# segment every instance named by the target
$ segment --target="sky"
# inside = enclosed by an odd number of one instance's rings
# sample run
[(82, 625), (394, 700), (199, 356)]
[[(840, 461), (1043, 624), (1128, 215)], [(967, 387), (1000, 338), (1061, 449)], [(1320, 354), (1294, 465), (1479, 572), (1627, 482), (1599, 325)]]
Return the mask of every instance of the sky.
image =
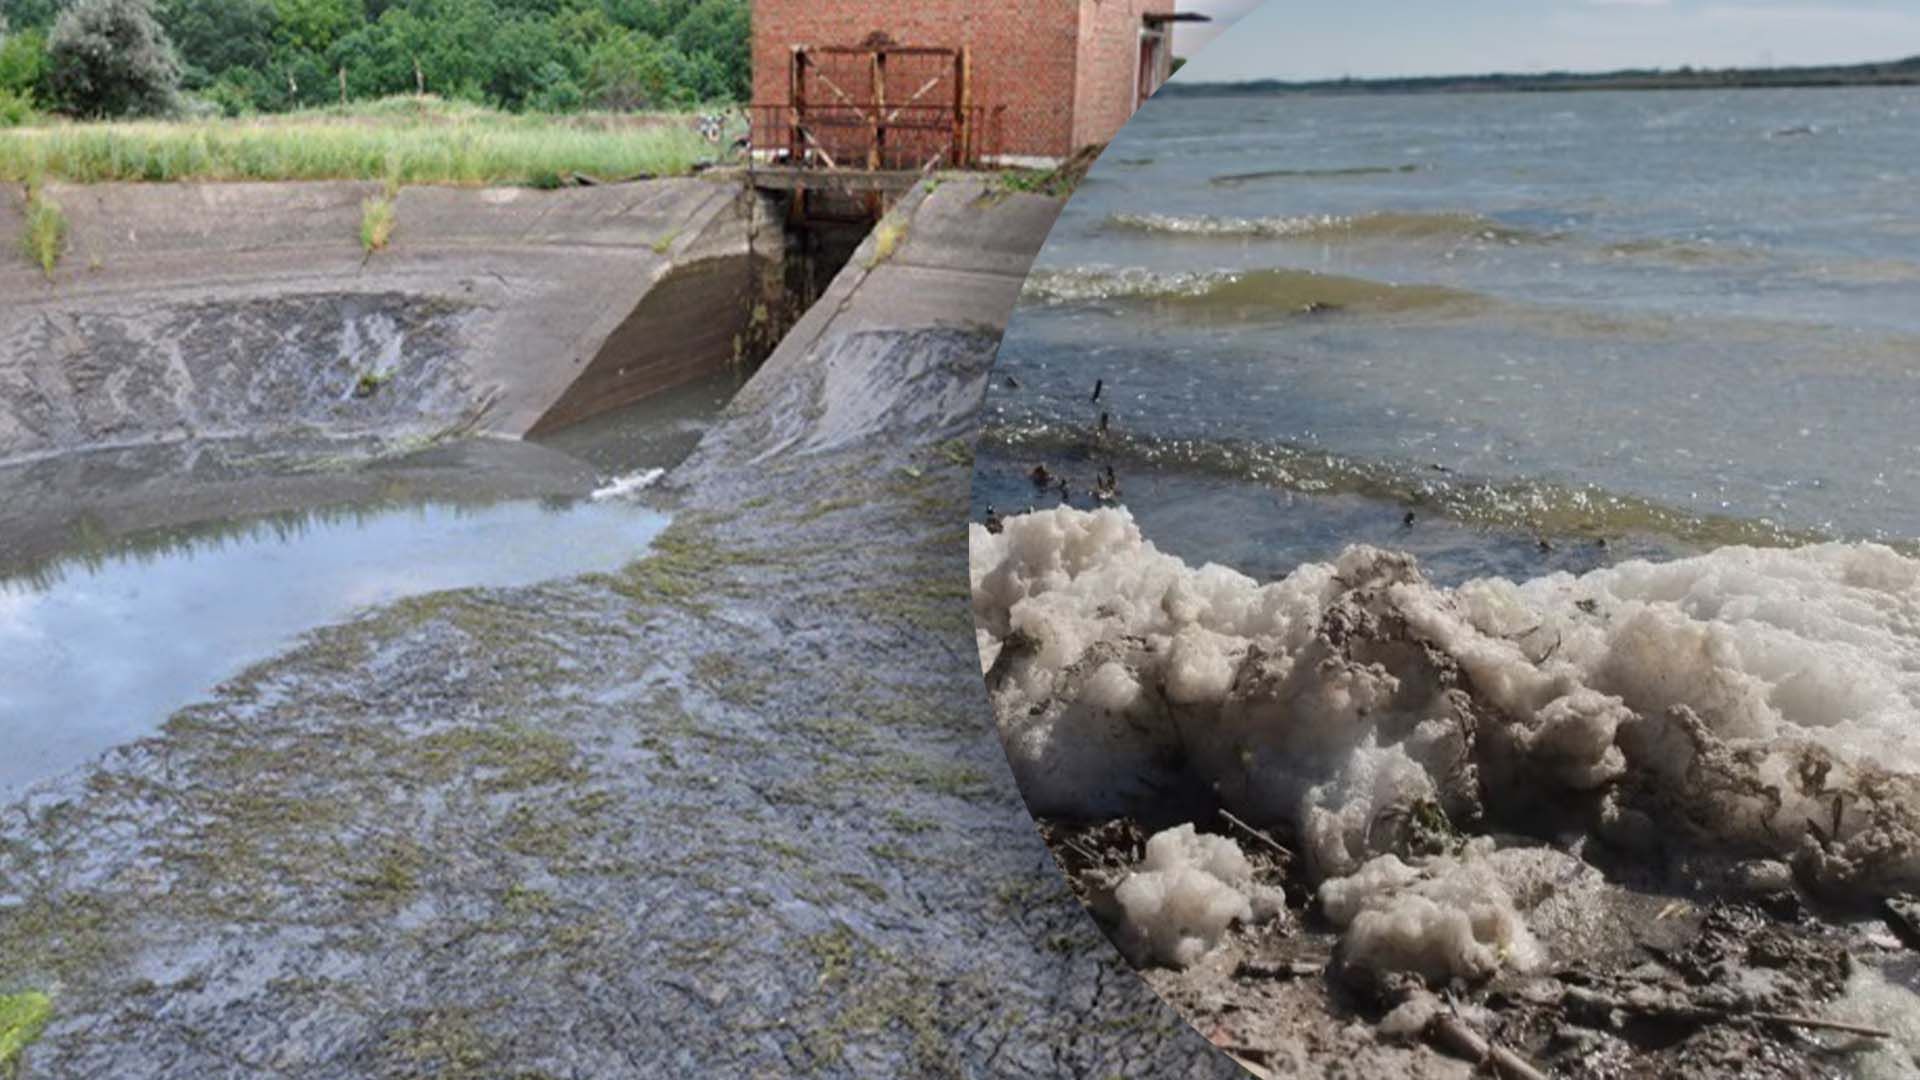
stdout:
[(1219, 81), (1265, 78), (1296, 80), (1501, 72), (1600, 71), (1632, 67), (1735, 67), (1803, 65), (1887, 60), (1920, 54), (1920, 0), (1264, 0), (1179, 0), (1180, 9), (1211, 14), (1217, 22), (1200, 28), (1182, 27), (1175, 49), (1190, 60), (1181, 81)]

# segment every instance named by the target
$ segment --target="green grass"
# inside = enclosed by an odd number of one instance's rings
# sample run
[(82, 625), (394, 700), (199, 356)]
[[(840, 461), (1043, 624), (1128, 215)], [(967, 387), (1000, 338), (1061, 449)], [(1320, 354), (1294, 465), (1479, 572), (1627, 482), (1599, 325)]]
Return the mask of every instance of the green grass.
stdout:
[(24, 228), (20, 241), (23, 253), (50, 277), (64, 250), (68, 229), (68, 221), (60, 207), (44, 195), (38, 183), (30, 181), (28, 185)]
[(37, 1039), (52, 1014), (51, 1000), (44, 993), (29, 992), (11, 995), (0, 995), (0, 1076), (17, 1067), (18, 1058), (25, 1048)]
[(27, 124), (38, 119), (39, 115), (30, 94), (0, 88), (0, 130)]
[(516, 115), (429, 98), (402, 98), (274, 116), (226, 120), (93, 123), (48, 122), (0, 130), (0, 180), (23, 181), (33, 177), (80, 183), (117, 181), (382, 180), (392, 183), (513, 184), (556, 186), (575, 174), (607, 181), (640, 175), (685, 175), (714, 152), (682, 116), (568, 115)]
[[(369, 255), (386, 247), (391, 238), (395, 223), (395, 204), (392, 195), (370, 197), (363, 201), (363, 212), (360, 233), (361, 244), (365, 252)], [(361, 388), (369, 393), (378, 388), (379, 382), (369, 382), (369, 376), (363, 374)]]

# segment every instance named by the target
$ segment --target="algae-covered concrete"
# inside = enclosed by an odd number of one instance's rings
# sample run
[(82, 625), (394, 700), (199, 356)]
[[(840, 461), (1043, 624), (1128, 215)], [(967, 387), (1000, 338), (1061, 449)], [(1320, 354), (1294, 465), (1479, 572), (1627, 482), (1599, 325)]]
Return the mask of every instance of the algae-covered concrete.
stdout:
[(1071, 898), (1024, 810), (987, 716), (974, 653), (964, 563), (972, 420), (1006, 314), (1058, 203), (952, 180), (907, 199), (659, 493), (677, 518), (649, 555), (618, 573), (521, 589), (460, 591), (407, 602), (315, 634), (284, 656), (249, 670), (145, 740), (0, 810), (0, 993), (50, 992), (54, 1015), (25, 1060), (28, 1076), (196, 1077), (1029, 1076), (1232, 1075), (1126, 968)]
[[(754, 250), (758, 197), (738, 183), (697, 178), (560, 190), (384, 186), (354, 182), (48, 185), (44, 193), (71, 223), (65, 252), (51, 276), (21, 257), (0, 258), (0, 462), (74, 450), (278, 431), (377, 432), (426, 437), (461, 428), (515, 436), (528, 432), (589, 370), (600, 373), (599, 402), (610, 407), (734, 361), (736, 336), (747, 333), (769, 250)], [(681, 335), (619, 336), (667, 282), (677, 283), (671, 307), (698, 310)], [(380, 250), (363, 249), (360, 228), (368, 201), (392, 202), (395, 231)], [(13, 187), (0, 194), (0, 235), (19, 236), (23, 194)]]

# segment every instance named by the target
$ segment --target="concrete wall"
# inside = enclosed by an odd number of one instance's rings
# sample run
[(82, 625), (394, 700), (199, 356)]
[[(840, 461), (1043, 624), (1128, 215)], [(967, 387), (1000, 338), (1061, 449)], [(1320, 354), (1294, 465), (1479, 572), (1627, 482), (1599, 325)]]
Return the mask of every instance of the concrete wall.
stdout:
[(974, 105), (1006, 108), (999, 122), (1001, 145), (987, 148), (1009, 155), (1063, 157), (1073, 152), (1075, 76), (1080, 20), (1077, 0), (863, 0), (756, 0), (754, 6), (755, 104), (788, 104), (792, 47), (858, 45), (878, 30), (902, 45), (969, 49), (971, 53)]
[[(556, 191), (423, 187), (400, 191), (391, 246), (369, 256), (358, 243), (363, 200), (381, 194), (377, 184), (327, 183), (49, 186), (71, 223), (70, 247), (50, 281), (18, 254), (0, 255), (0, 462), (81, 448), (294, 428), (402, 434), (464, 424), (511, 436), (594, 411), (595, 401), (569, 391), (585, 376), (598, 388), (598, 403), (617, 404), (733, 362), (765, 279), (755, 252), (757, 199), (735, 180), (685, 179)], [(700, 332), (673, 337), (637, 331), (634, 319), (671, 308), (698, 314)], [(0, 236), (19, 235), (22, 194), (13, 186), (0, 193)], [(356, 385), (370, 369), (387, 380), (376, 394), (356, 395)]]
[(1064, 204), (1056, 198), (993, 191), (990, 179), (954, 175), (916, 188), (891, 211), (816, 305), (803, 317), (730, 406), (727, 419), (709, 433), (686, 472), (693, 473), (722, 459), (736, 465), (781, 454), (832, 450), (891, 431), (910, 429), (906, 443), (972, 432), (994, 354), (1033, 261)]

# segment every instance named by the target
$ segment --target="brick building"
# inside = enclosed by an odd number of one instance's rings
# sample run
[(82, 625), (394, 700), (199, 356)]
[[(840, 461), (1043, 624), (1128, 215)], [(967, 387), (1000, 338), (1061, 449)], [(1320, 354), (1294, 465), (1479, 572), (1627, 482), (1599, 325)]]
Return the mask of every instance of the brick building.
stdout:
[[(875, 168), (915, 165), (914, 154), (940, 153), (941, 128), (960, 128), (951, 164), (1006, 162), (1032, 165), (1066, 158), (1082, 147), (1107, 142), (1171, 73), (1174, 0), (754, 0), (756, 147), (795, 145), (836, 165), (858, 165), (875, 138), (893, 140), (886, 154), (871, 152)], [(880, 133), (879, 117), (909, 130)]]

